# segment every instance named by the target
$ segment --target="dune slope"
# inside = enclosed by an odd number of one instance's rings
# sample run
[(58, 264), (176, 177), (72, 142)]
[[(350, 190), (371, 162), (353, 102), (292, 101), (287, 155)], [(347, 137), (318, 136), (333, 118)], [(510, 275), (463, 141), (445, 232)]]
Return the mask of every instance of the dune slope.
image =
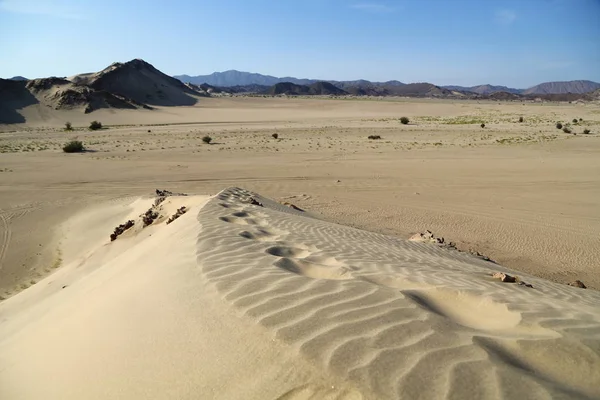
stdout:
[[(132, 218), (136, 225), (113, 242), (91, 235), (87, 243), (78, 240), (69, 242), (84, 251), (70, 251), (71, 261), (52, 276), (0, 304), (0, 399), (203, 398), (305, 399), (310, 398), (364, 399), (387, 398), (594, 398), (600, 396), (600, 294), (520, 274), (533, 288), (492, 280), (490, 273), (509, 270), (463, 253), (332, 224), (242, 189), (230, 188), (211, 198), (199, 196), (174, 196), (161, 203), (161, 216), (148, 228), (141, 228), (138, 216), (152, 204), (152, 200), (138, 200), (104, 223), (108, 226)], [(99, 216), (99, 211), (70, 225), (71, 235)], [(167, 226), (166, 217), (185, 204), (189, 211)]]

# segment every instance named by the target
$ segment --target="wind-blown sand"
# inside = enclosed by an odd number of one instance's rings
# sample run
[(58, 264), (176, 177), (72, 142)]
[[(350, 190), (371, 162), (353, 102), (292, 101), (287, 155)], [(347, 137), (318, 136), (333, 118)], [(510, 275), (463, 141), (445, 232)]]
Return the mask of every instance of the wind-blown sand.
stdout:
[[(139, 199), (99, 206), (71, 217), (64, 228), (65, 266), (45, 279), (0, 304), (0, 399), (248, 398), (252, 399), (507, 398), (597, 398), (600, 394), (600, 294), (519, 274), (532, 288), (491, 279), (491, 272), (511, 272), (500, 266), (460, 252), (329, 223), (242, 189), (230, 188), (214, 196), (173, 196), (162, 203), (161, 215), (168, 216), (184, 204), (190, 210), (168, 226), (164, 217), (142, 230), (138, 216), (151, 206), (153, 199)], [(132, 217), (137, 224), (111, 243), (105, 232)]]

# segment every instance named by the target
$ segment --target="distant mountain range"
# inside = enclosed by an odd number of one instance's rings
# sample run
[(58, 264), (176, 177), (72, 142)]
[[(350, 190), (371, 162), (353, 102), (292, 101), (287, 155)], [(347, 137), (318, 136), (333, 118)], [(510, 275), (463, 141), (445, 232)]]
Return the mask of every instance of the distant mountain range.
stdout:
[(487, 84), (483, 84), (485, 85), (471, 86), (473, 87), (455, 86), (451, 85), (442, 87), (451, 90), (464, 91), (471, 92), (483, 95), (490, 94), (497, 92), (503, 92), (515, 94), (520, 94), (524, 91), (521, 89), (509, 88), (505, 86), (498, 86)]
[(114, 63), (98, 72), (81, 74), (70, 77), (52, 77), (28, 80), (22, 77), (0, 80), (0, 124), (26, 122), (20, 110), (29, 107), (58, 110), (76, 109), (86, 113), (105, 108), (118, 109), (152, 109), (156, 106), (193, 106), (203, 97), (247, 94), (265, 96), (316, 96), (385, 96), (428, 97), (462, 99), (482, 99), (516, 101), (533, 100), (537, 98), (552, 101), (600, 101), (600, 84), (589, 81), (549, 82), (524, 90), (513, 89), (502, 86), (483, 85), (472, 87), (452, 86), (442, 87), (429, 83), (403, 83), (398, 81), (372, 82), (364, 80), (350, 81), (320, 81), (307, 79), (283, 78), (233, 71), (213, 74), (206, 77), (170, 77), (143, 60), (135, 59), (124, 63)]
[[(329, 83), (351, 94), (360, 94), (356, 87), (371, 92), (376, 92), (376, 88), (407, 85), (399, 81), (371, 82), (366, 80), (344, 81), (329, 80), (303, 79), (291, 77), (278, 77), (234, 70), (223, 72), (215, 72), (209, 75), (190, 76), (186, 75), (178, 75), (174, 77), (186, 83), (200, 84), (204, 83), (215, 86), (222, 87), (245, 86), (251, 85), (272, 86), (284, 82), (307, 86), (324, 81)], [(469, 87), (452, 85), (438, 87), (452, 91), (469, 92), (486, 95), (497, 92), (503, 92), (515, 94), (564, 94), (568, 93), (581, 94), (591, 92), (600, 88), (600, 83), (583, 80), (576, 81), (554, 82), (543, 83), (527, 89), (519, 89), (487, 84)], [(355, 93), (347, 89), (353, 89)]]

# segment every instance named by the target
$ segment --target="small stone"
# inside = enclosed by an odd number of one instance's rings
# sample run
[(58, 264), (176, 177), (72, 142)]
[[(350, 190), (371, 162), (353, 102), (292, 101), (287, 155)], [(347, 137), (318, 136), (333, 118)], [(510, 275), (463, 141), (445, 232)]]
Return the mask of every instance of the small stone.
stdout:
[(263, 207), (263, 204), (256, 200), (257, 199), (251, 198), (250, 199), (250, 204), (255, 205), (262, 207)]
[(585, 284), (581, 281), (580, 280), (576, 280), (567, 284), (570, 286), (586, 289), (586, 288)]
[(292, 203), (288, 202), (283, 202), (282, 204), (291, 208), (295, 210), (303, 212), (304, 210), (298, 207)]
[(525, 286), (530, 288), (534, 288), (533, 287), (532, 285), (522, 281), (521, 281), (517, 283), (519, 284), (517, 285)]
[(516, 282), (516, 278), (507, 274), (498, 272), (492, 274), (492, 278), (501, 280), (502, 282), (506, 282), (511, 283)]

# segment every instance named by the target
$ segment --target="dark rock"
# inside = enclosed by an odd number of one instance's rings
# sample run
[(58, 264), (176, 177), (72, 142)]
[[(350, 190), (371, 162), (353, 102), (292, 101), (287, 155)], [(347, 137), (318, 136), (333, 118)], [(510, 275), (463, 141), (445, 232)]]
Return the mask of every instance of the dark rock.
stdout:
[(580, 280), (576, 280), (567, 284), (570, 286), (586, 289), (586, 288), (585, 284), (581, 281)]
[(263, 207), (263, 204), (259, 202), (255, 199), (252, 197), (251, 196), (249, 203), (253, 205), (257, 205), (258, 206)]
[(178, 196), (187, 196), (187, 194), (183, 193), (175, 193), (167, 190), (163, 190), (157, 189), (155, 191), (157, 196), (161, 197)]
[(113, 233), (110, 236), (111, 242), (117, 239), (118, 235), (119, 236), (127, 230), (134, 226), (134, 220), (130, 220), (125, 223), (126, 224), (121, 224), (115, 228)]
[(144, 224), (144, 228), (152, 224), (159, 216), (158, 212), (155, 211), (151, 208), (142, 215), (142, 219)]
[(522, 281), (519, 281), (518, 284), (519, 285), (531, 288), (533, 288), (533, 286), (532, 285)]
[(289, 202), (283, 202), (282, 204), (291, 208), (298, 211), (304, 212), (304, 210)]
[(187, 212), (187, 208), (184, 206), (183, 206), (179, 208), (174, 215), (169, 218), (166, 223), (169, 224)]
[(492, 278), (501, 280), (503, 282), (513, 283), (516, 282), (516, 278), (507, 274), (498, 272), (492, 274)]

